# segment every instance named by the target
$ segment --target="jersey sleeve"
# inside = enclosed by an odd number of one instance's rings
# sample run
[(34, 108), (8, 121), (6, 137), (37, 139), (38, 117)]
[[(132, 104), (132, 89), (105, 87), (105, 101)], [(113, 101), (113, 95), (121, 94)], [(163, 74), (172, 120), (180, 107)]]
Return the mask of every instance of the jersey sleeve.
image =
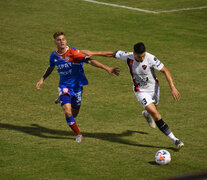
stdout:
[(127, 62), (127, 60), (129, 57), (130, 53), (128, 52), (123, 51), (119, 50), (115, 52), (114, 57), (115, 58), (120, 59), (126, 62)]
[(54, 53), (51, 53), (50, 58), (49, 65), (50, 67), (54, 67), (55, 66), (54, 59)]
[(76, 49), (74, 52), (74, 59), (77, 61), (84, 61), (82, 62), (88, 63), (89, 58), (86, 58), (86, 55), (81, 52), (80, 50)]
[(164, 66), (164, 64), (154, 56), (153, 55), (150, 59), (152, 64), (152, 67), (157, 70), (160, 71)]

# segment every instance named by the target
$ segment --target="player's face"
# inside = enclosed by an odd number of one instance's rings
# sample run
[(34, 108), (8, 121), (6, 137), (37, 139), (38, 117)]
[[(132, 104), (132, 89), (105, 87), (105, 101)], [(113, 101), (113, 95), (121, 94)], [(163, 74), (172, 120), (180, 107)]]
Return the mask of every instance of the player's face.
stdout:
[(144, 61), (144, 60), (146, 53), (147, 52), (141, 53), (143, 54), (139, 54), (135, 52), (133, 53), (136, 61), (140, 62)]
[(64, 35), (61, 35), (57, 37), (56, 36), (55, 43), (58, 49), (65, 49), (66, 47), (67, 40), (66, 39)]

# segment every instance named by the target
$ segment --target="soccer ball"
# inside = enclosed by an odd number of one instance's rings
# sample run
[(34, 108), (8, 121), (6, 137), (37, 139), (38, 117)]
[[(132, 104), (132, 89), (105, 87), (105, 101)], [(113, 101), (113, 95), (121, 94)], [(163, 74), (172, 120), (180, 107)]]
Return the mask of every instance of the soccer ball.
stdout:
[(166, 150), (160, 150), (156, 152), (155, 157), (155, 162), (160, 165), (166, 165), (170, 163), (171, 161), (171, 157), (170, 153)]

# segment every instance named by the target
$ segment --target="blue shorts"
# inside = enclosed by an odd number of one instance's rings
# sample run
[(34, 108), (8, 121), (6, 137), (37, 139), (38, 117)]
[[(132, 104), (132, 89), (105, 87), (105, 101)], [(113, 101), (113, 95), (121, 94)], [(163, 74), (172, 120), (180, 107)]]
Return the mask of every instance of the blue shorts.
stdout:
[(70, 103), (72, 107), (72, 108), (79, 109), (80, 109), (81, 104), (81, 100), (83, 89), (83, 87), (73, 88), (72, 88), (65, 86), (60, 86), (59, 88), (58, 86), (59, 96), (65, 95), (69, 95), (70, 98), (63, 98), (63, 100), (61, 102), (61, 106), (63, 106), (65, 104)]

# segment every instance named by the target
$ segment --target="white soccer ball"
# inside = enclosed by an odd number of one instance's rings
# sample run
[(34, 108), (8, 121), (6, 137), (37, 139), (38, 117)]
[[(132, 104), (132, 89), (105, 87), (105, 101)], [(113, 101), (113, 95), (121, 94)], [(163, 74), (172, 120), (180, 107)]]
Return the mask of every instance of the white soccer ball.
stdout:
[(160, 165), (166, 165), (170, 163), (171, 161), (171, 157), (170, 153), (166, 150), (160, 150), (156, 152), (155, 157), (155, 162)]

